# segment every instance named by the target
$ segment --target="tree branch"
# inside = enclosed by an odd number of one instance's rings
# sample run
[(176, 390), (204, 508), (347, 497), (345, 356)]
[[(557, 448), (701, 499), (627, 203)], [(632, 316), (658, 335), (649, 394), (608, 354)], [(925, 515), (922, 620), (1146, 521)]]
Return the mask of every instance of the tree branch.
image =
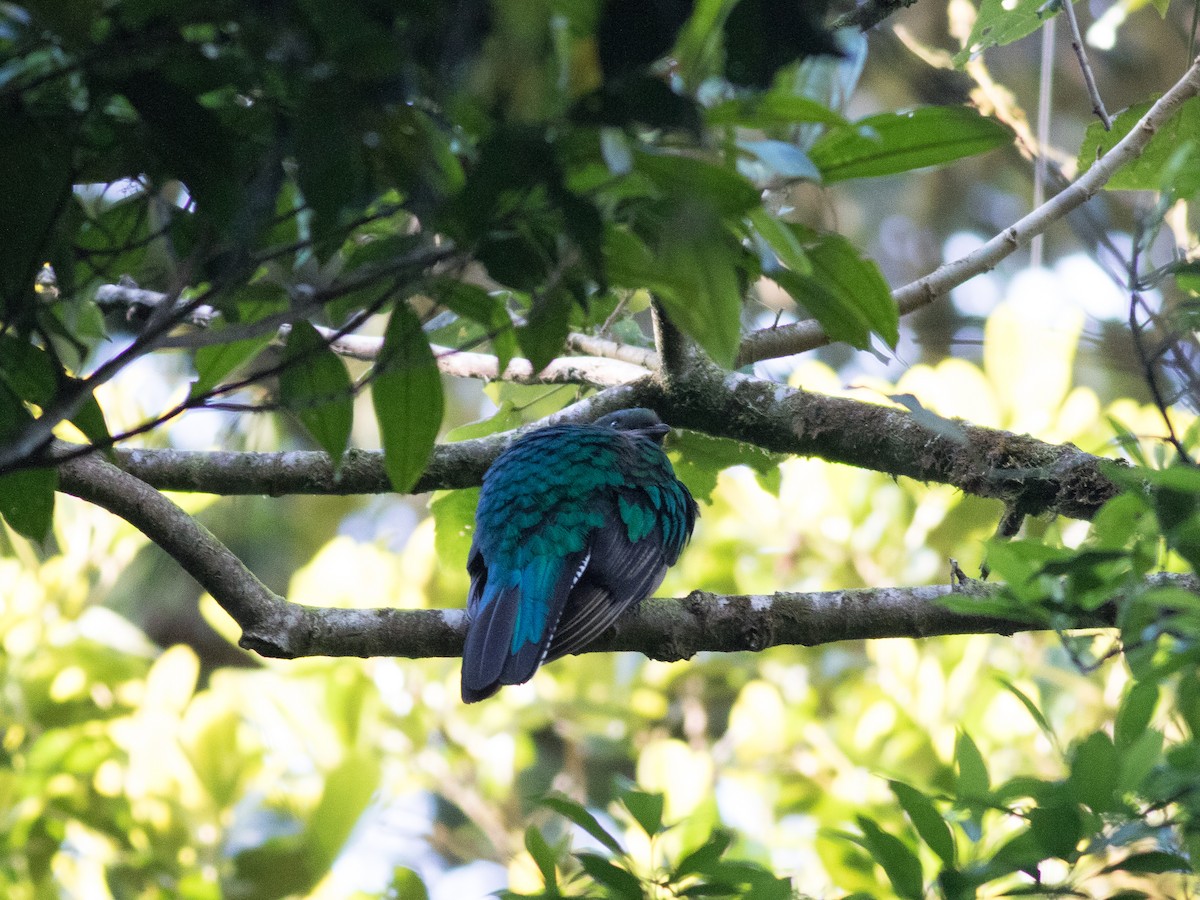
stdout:
[[(971, 278), (991, 269), (1048, 227), (1093, 197), (1118, 170), (1139, 157), (1152, 137), (1179, 109), (1185, 102), (1200, 93), (1200, 59), (1197, 59), (1180, 80), (1158, 100), (1128, 134), (1068, 187), (966, 256), (943, 265), (930, 274), (895, 290), (892, 294), (902, 316), (928, 305)], [(829, 343), (830, 339), (815, 321), (809, 320), (791, 325), (757, 331), (744, 338), (735, 366), (740, 367), (758, 361), (803, 352)]]
[[(95, 455), (65, 462), (58, 469), (62, 490), (106, 509), (130, 522), (179, 562), (243, 629), (239, 645), (269, 657), (344, 656), (452, 657), (460, 655), (466, 623), (464, 610), (335, 609), (296, 605), (271, 592), (217, 538), (163, 494)], [(936, 601), (950, 595), (987, 598), (1000, 588), (979, 581), (957, 585), (744, 596), (724, 596), (697, 591), (681, 599), (651, 599), (620, 620), (614, 628), (582, 652), (636, 651), (660, 660), (684, 660), (701, 651), (733, 652), (787, 645), (813, 646), (837, 641), (897, 637), (921, 638), (962, 633), (1011, 633), (1038, 628), (1023, 622), (951, 611)], [(1194, 591), (1195, 579), (1183, 576), (1167, 577)], [(1096, 624), (1110, 624), (1111, 620), (1099, 618)]]
[[(531, 362), (522, 358), (511, 359), (502, 376), (498, 370), (498, 360), (495, 356), (436, 345), (431, 345), (440, 370), (450, 376), (509, 381), (522, 384), (584, 384), (604, 387), (628, 383), (648, 374), (644, 364), (629, 362), (634, 358), (645, 360), (655, 356), (651, 351), (643, 351), (605, 359), (603, 355), (591, 357), (559, 357), (539, 372), (534, 372)], [(119, 284), (107, 284), (98, 288), (96, 298), (98, 305), (106, 308), (153, 309), (171, 300), (167, 294)], [(317, 330), (326, 340), (331, 350), (339, 355), (364, 361), (375, 361), (382, 347), (382, 337), (340, 333), (334, 329), (317, 326)], [(211, 307), (201, 306), (191, 312), (188, 322), (205, 329), (219, 313)], [(284, 342), (292, 328), (286, 322), (277, 328), (277, 337)], [(592, 338), (600, 345), (623, 346), (610, 342)]]
[[(773, 452), (816, 457), (922, 481), (948, 484), (977, 496), (999, 499), (1023, 515), (1049, 513), (1088, 519), (1117, 491), (1101, 467), (1115, 463), (1066, 445), (1049, 444), (1027, 436), (948, 420), (939, 430), (924, 426), (906, 410), (801, 391), (710, 367), (697, 369), (670, 392), (651, 378), (609, 389), (561, 412), (542, 424), (587, 421), (615, 409), (641, 405), (652, 408), (672, 426), (743, 441)], [(379, 451), (349, 451), (336, 480), (328, 456), (318, 452), (255, 453), (122, 450), (115, 456), (122, 468), (160, 489), (224, 494), (336, 494), (381, 493), (390, 490)], [(480, 485), (484, 471), (515, 435), (508, 433), (438, 446), (414, 492)]]

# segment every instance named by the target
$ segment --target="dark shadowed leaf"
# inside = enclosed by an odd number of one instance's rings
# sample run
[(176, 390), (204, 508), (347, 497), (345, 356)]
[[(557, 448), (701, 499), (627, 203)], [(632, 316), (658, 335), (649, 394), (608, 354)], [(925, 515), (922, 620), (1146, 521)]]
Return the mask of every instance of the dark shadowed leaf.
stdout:
[(640, 880), (636, 876), (599, 855), (588, 853), (576, 853), (576, 857), (586, 873), (606, 889), (605, 896), (625, 900), (641, 900), (645, 897)]
[(1106, 866), (1102, 871), (1106, 873), (1117, 871), (1122, 871), (1140, 874), (1160, 874), (1168, 872), (1192, 872), (1191, 862), (1184, 857), (1176, 854), (1160, 851), (1148, 851), (1129, 855), (1119, 862)]
[(557, 890), (558, 886), (556, 870), (556, 855), (541, 833), (536, 827), (530, 826), (525, 833), (525, 846), (541, 873), (545, 887), (552, 890)]
[(18, 533), (34, 542), (41, 542), (49, 533), (53, 519), (55, 493), (58, 483), (57, 472), (53, 469), (26, 469), (0, 475), (0, 516)]
[(884, 831), (872, 819), (858, 815), (857, 822), (863, 833), (864, 844), (876, 861), (883, 869), (898, 896), (912, 900), (921, 900), (924, 895), (924, 881), (921, 863), (915, 853), (900, 839)]
[(953, 867), (955, 863), (955, 847), (952, 834), (948, 824), (934, 806), (931, 800), (918, 790), (902, 782), (890, 780), (889, 785), (921, 838), (938, 856), (946, 867)]
[(614, 284), (631, 288), (646, 288), (659, 297), (673, 323), (692, 338), (718, 363), (727, 366), (732, 365), (740, 339), (741, 293), (739, 281), (740, 248), (731, 245), (729, 235), (710, 217), (701, 216), (678, 230), (665, 227), (661, 246), (656, 254), (636, 236), (623, 229), (609, 229), (605, 245), (608, 271)]
[(441, 381), (436, 361), (416, 315), (406, 303), (398, 303), (392, 312), (372, 382), (372, 397), (383, 445), (385, 466), (394, 489), (401, 492), (411, 489), (428, 464), (442, 420), (443, 398)]
[(662, 818), (664, 803), (664, 795), (632, 790), (622, 795), (621, 800), (644, 832), (649, 836), (653, 836), (661, 832), (663, 827)]
[(573, 299), (566, 290), (555, 290), (538, 296), (533, 299), (526, 324), (516, 330), (517, 341), (520, 347), (533, 366), (534, 372), (539, 371), (551, 362), (563, 349), (568, 332)]
[(733, 837), (729, 832), (717, 831), (712, 834), (704, 844), (682, 857), (672, 874), (672, 880), (677, 881), (689, 874), (706, 874), (715, 866), (732, 842)]
[(764, 88), (768, 86), (779, 69), (800, 57), (820, 54), (837, 56), (841, 53), (832, 33), (822, 24), (825, 2), (778, 3), (767, 0), (740, 0), (729, 13), (725, 23), (725, 74), (733, 83)]
[(595, 817), (577, 802), (562, 794), (554, 794), (541, 799), (541, 804), (561, 815), (581, 828), (615, 854), (623, 856), (624, 852), (617, 840), (602, 827)]
[(1028, 819), (1031, 832), (1039, 848), (1047, 855), (1071, 861), (1083, 834), (1083, 823), (1079, 807), (1072, 803), (1056, 803), (1035, 807), (1028, 812)]
[(353, 418), (353, 395), (351, 381), (344, 362), (330, 349), (326, 341), (308, 321), (300, 320), (293, 324), (287, 342), (279, 378), (281, 401), (297, 417), (317, 443), (328, 452), (337, 470), (348, 445)]
[(1105, 732), (1094, 732), (1078, 745), (1074, 753), (1068, 785), (1076, 799), (1098, 813), (1107, 812), (1114, 809), (1118, 804), (1114, 795), (1120, 772), (1120, 761), (1112, 740)]
[(1123, 750), (1136, 741), (1146, 732), (1159, 699), (1158, 685), (1150, 681), (1142, 681), (1131, 684), (1117, 711), (1114, 727), (1114, 737), (1117, 748)]

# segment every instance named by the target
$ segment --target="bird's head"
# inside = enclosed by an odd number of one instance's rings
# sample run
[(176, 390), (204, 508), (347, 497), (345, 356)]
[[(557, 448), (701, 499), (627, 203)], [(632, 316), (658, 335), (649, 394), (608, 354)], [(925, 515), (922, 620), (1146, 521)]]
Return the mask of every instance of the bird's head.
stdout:
[(595, 421), (595, 426), (610, 427), (620, 431), (633, 432), (661, 444), (665, 436), (671, 430), (669, 426), (662, 422), (656, 413), (646, 408), (633, 408), (618, 411), (608, 414)]

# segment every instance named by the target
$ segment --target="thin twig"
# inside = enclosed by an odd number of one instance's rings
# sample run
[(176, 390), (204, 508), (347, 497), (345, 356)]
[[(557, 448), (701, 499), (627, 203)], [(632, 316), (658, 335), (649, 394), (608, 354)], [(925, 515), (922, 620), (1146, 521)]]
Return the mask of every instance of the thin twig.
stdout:
[(1111, 131), (1112, 121), (1100, 96), (1093, 72), (1088, 59), (1074, 9), (1073, 0), (1062, 0), (1063, 13), (1069, 24), (1071, 31), (1071, 45), (1079, 62), (1088, 92), (1093, 104), (1093, 112), (1100, 120), (1106, 131)]
[[(1117, 171), (1140, 156), (1151, 139), (1185, 102), (1200, 94), (1200, 62), (1198, 58), (1177, 83), (1162, 96), (1124, 138), (1094, 163), (1087, 171), (1061, 192), (998, 234), (974, 252), (941, 266), (931, 273), (895, 290), (893, 297), (902, 316), (925, 307), (975, 276), (991, 269), (1048, 227), (1092, 198)], [(758, 361), (799, 353), (830, 343), (830, 339), (815, 320), (807, 320), (795, 324), (753, 332), (743, 340), (735, 365), (739, 367)]]
[[(1037, 140), (1040, 147), (1048, 146), (1053, 100), (1054, 51), (1056, 28), (1054, 19), (1049, 19), (1043, 28), (1037, 115)], [(1044, 154), (1038, 153), (1034, 160), (1033, 208), (1040, 207), (1045, 201), (1046, 186), (1049, 161)], [(1030, 268), (1040, 268), (1043, 260), (1044, 233), (1035, 234), (1030, 243)], [(1072, 0), (1066, 0), (1068, 6)]]

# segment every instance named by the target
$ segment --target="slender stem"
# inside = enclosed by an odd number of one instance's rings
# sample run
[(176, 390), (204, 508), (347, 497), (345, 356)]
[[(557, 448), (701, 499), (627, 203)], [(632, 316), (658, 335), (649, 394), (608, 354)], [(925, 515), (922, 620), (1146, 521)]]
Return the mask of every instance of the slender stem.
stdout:
[[(1092, 198), (1117, 171), (1140, 156), (1151, 139), (1186, 101), (1200, 94), (1200, 62), (1198, 58), (1177, 83), (1160, 98), (1137, 124), (1110, 150), (1102, 156), (1080, 177), (1061, 192), (998, 234), (971, 254), (943, 265), (929, 274), (892, 292), (901, 314), (907, 315), (932, 303), (976, 275), (991, 269), (1038, 234)], [(744, 339), (735, 365), (740, 367), (756, 361), (799, 353), (831, 342), (816, 321), (807, 320), (796, 324), (754, 332)]]
[(1106, 131), (1111, 131), (1112, 121), (1106, 109), (1097, 87), (1094, 75), (1088, 59), (1074, 9), (1073, 0), (1062, 0), (1063, 13), (1067, 20), (1071, 30), (1071, 46), (1077, 57), (1093, 107), (1093, 112), (1100, 120)]
[[(1037, 140), (1039, 147), (1049, 146), (1049, 133), (1053, 102), (1053, 90), (1054, 49), (1056, 32), (1055, 19), (1050, 19), (1042, 30), (1042, 50), (1039, 83), (1037, 126)], [(1032, 207), (1037, 208), (1045, 202), (1048, 161), (1045, 155), (1039, 153), (1035, 158), (1033, 196)], [(1040, 268), (1043, 260), (1044, 232), (1033, 236), (1030, 245), (1030, 268)], [(1065, 0), (1066, 5), (1070, 6), (1071, 0)]]

